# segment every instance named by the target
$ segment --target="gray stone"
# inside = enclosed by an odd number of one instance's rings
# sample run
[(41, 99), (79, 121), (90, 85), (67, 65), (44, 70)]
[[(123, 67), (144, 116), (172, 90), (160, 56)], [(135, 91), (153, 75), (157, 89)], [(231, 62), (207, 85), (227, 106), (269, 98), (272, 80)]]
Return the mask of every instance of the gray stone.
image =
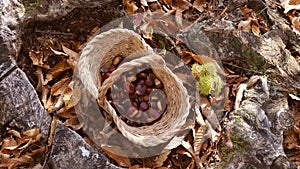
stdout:
[(82, 137), (72, 130), (61, 124), (58, 124), (55, 133), (51, 156), (48, 162), (49, 163), (56, 168), (63, 169), (82, 169), (86, 168), (93, 169), (99, 168), (104, 169), (117, 169), (121, 168), (110, 163), (108, 158), (104, 154), (103, 152), (97, 150), (86, 143)]
[[(245, 91), (244, 96), (245, 100), (241, 104), (240, 108), (232, 113), (230, 119), (233, 119), (229, 124), (230, 127), (231, 139), (233, 143), (233, 148), (225, 148), (221, 151), (224, 161), (220, 168), (258, 168), (256, 169), (265, 168), (270, 168), (271, 166), (275, 166), (284, 168), (291, 165), (290, 164), (283, 150), (283, 132), (291, 128), (294, 124), (294, 120), (291, 112), (287, 109), (288, 105), (284, 97), (280, 97), (276, 100), (270, 99), (269, 89), (265, 78), (260, 77), (255, 84)], [(280, 162), (279, 164), (277, 158), (281, 158)]]
[[(185, 41), (191, 49), (194, 49), (196, 53), (207, 55), (216, 59), (221, 59), (223, 64), (228, 64), (233, 70), (238, 72), (242, 69), (245, 73), (245, 74), (250, 76), (257, 73), (264, 74), (268, 74), (269, 77), (272, 77), (272, 81), (276, 83), (283, 88), (287, 89), (291, 94), (300, 95), (300, 66), (292, 55), (291, 51), (297, 51), (300, 46), (299, 40), (286, 21), (286, 19), (282, 18), (278, 12), (266, 6), (264, 8), (263, 16), (267, 15), (275, 25), (265, 34), (258, 36), (248, 32), (236, 29), (236, 28), (242, 16), (233, 16), (236, 21), (232, 20), (209, 18), (208, 19), (194, 24), (188, 31)], [(256, 0), (252, 0), (247, 3), (253, 2), (252, 7), (258, 10), (262, 8), (260, 3), (260, 7), (253, 5)]]
[(0, 66), (0, 130), (5, 132), (5, 126), (12, 126), (17, 127), (22, 130), (26, 130), (35, 127), (41, 128), (42, 132), (47, 135), (50, 122), (50, 116), (46, 115), (45, 111), (36, 93), (34, 88), (29, 81), (26, 75), (23, 71), (16, 67), (14, 59), (18, 52), (20, 43), (18, 43), (17, 32), (19, 18), (22, 14), (22, 9), (20, 4), (16, 1), (0, 1), (0, 7), (1, 11), (0, 20), (1, 24), (0, 29), (0, 49), (1, 49)]
[(1, 44), (6, 45), (7, 49), (5, 53), (5, 57), (9, 57), (13, 63), (15, 63), (13, 58), (15, 58), (18, 54), (20, 47), (21, 43), (19, 37), (18, 27), (21, 20), (21, 17), (23, 17), (25, 11), (22, 5), (16, 0), (9, 0), (7, 1), (0, 1), (0, 12), (1, 10), (0, 19), (0, 30)]
[(18, 68), (15, 68), (6, 76), (0, 82), (0, 99), (1, 97), (0, 103), (1, 109), (0, 120), (0, 124), (4, 125), (10, 123), (9, 126), (15, 126), (21, 129), (25, 130), (30, 129), (34, 127), (39, 127), (43, 133), (48, 133), (48, 129), (50, 122), (51, 118), (46, 114), (44, 109), (36, 93), (34, 88), (31, 84), (23, 71)]
[(49, 1), (45, 1), (38, 5), (42, 6), (46, 9), (38, 10), (40, 9), (34, 9), (33, 14), (31, 11), (30, 16), (29, 16), (25, 19), (43, 20), (47, 21), (62, 17), (66, 15), (76, 8), (91, 8), (104, 6), (108, 6), (115, 3), (119, 3), (118, 2), (117, 0), (105, 0), (101, 1), (89, 0), (70, 0), (66, 1), (56, 0), (51, 0)]

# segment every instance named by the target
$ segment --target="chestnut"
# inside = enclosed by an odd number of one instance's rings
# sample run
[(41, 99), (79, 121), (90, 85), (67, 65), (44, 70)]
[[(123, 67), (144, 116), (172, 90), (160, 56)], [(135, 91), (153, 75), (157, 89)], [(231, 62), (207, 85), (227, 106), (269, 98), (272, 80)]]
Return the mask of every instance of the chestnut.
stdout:
[(144, 85), (145, 81), (144, 83), (144, 80), (140, 79), (142, 80), (138, 81), (137, 85)]
[(138, 103), (136, 101), (132, 101), (131, 103), (133, 107), (138, 108)]
[(125, 82), (123, 88), (124, 86), (125, 91), (129, 93), (129, 94), (133, 94), (135, 92), (134, 85), (133, 84), (129, 82)]
[(160, 80), (156, 78), (154, 81), (155, 83), (155, 88), (160, 89), (164, 88), (163, 87), (163, 84)]
[(155, 83), (154, 85), (154, 80), (152, 78), (148, 77), (147, 78), (145, 81), (145, 83), (146, 87), (150, 88), (154, 87)]
[(143, 101), (143, 103), (142, 101), (139, 105), (139, 108), (143, 111), (144, 111), (148, 110), (149, 106), (148, 103), (147, 103)]
[(114, 57), (112, 61), (112, 65), (116, 66), (120, 64), (123, 59), (123, 56), (122, 55), (118, 55)]
[(106, 66), (102, 66), (100, 69), (101, 73), (107, 73), (109, 71), (107, 67)]
[(149, 111), (149, 115), (153, 120), (157, 120), (160, 116), (161, 115), (157, 110), (150, 108), (152, 109), (149, 109), (148, 113)]
[(148, 75), (146, 73), (142, 72), (138, 74), (138, 77), (141, 79), (146, 79)]
[[(139, 127), (146, 125), (152, 125), (156, 121), (160, 119), (161, 115), (165, 110), (167, 105), (165, 92), (163, 90), (163, 83), (157, 78), (156, 78), (151, 69), (147, 69), (140, 72), (136, 74), (139, 69), (133, 68), (133, 69), (119, 76), (111, 88), (109, 88), (106, 94), (106, 97), (108, 101), (116, 111), (117, 115), (126, 123), (131, 126)], [(104, 66), (100, 68), (102, 78), (102, 82), (109, 77), (112, 71), (114, 71), (124, 58), (120, 55), (118, 55), (113, 58), (111, 67)]]
[(138, 84), (136, 87), (136, 94), (141, 95), (145, 94), (146, 90), (146, 87), (144, 85)]
[(108, 68), (108, 70), (110, 73), (114, 71), (115, 69), (116, 71), (116, 66), (112, 66)]
[(146, 91), (147, 94), (149, 94), (154, 90), (151, 88), (147, 88)]
[(143, 101), (148, 102), (149, 102), (149, 98), (148, 95), (144, 95), (143, 97)]

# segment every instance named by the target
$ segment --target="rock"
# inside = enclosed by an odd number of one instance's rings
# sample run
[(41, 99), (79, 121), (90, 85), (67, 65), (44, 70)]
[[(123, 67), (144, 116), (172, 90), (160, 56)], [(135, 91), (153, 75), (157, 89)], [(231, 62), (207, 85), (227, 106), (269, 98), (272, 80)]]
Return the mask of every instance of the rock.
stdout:
[(2, 78), (0, 82), (0, 99), (1, 97), (0, 103), (1, 109), (0, 120), (0, 124), (5, 125), (14, 126), (24, 130), (30, 129), (34, 127), (39, 127), (44, 134), (47, 134), (51, 118), (46, 114), (44, 109), (33, 87), (30, 83), (24, 72), (16, 67), (11, 68), (13, 69), (8, 69), (9, 71)]
[(87, 144), (82, 137), (72, 130), (61, 124), (58, 124), (55, 132), (53, 145), (51, 157), (49, 158), (48, 165), (52, 164), (52, 167), (57, 168), (80, 169), (87, 168), (94, 169), (92, 168), (111, 169), (122, 169), (110, 163), (108, 158), (104, 154), (103, 152), (98, 151), (94, 148)]
[[(269, 77), (272, 77), (272, 81), (276, 83), (282, 88), (288, 89), (288, 92), (296, 95), (300, 95), (300, 67), (296, 60), (292, 55), (292, 51), (296, 51), (300, 47), (300, 43), (297, 37), (286, 22), (286, 20), (279, 16), (278, 11), (274, 11), (270, 7), (266, 6), (263, 13), (265, 17), (269, 16), (274, 25), (267, 33), (257, 36), (252, 33), (235, 29), (242, 16), (232, 16), (238, 21), (226, 20), (220, 20), (212, 18), (194, 24), (188, 31), (185, 42), (192, 49), (199, 54), (204, 54), (214, 58), (215, 59), (221, 59), (222, 63), (232, 67), (230, 68), (238, 72), (242, 70), (244, 71), (246, 75), (250, 76), (256, 73), (263, 74), (268, 74)], [(256, 0), (252, 0), (253, 4), (249, 4), (254, 10), (258, 10), (262, 8), (262, 4), (256, 6), (254, 5)], [(281, 84), (278, 84), (280, 80)]]
[(0, 61), (0, 79), (4, 79), (4, 78), (8, 72), (16, 65), (14, 65), (9, 57), (8, 52), (9, 54), (7, 47), (4, 43), (3, 37), (0, 36), (0, 49), (1, 53), (0, 56), (1, 54)]
[[(43, 106), (42, 106), (34, 88), (29, 81), (24, 72), (15, 65), (13, 58), (16, 54), (18, 50), (17, 38), (16, 31), (16, 27), (18, 18), (15, 13), (19, 7), (11, 1), (8, 1), (8, 3), (0, 4), (2, 11), (2, 15), (0, 15), (1, 26), (0, 29), (0, 47), (1, 51), (0, 64), (0, 113), (0, 131), (4, 132), (6, 126), (12, 126), (17, 127), (22, 130), (26, 130), (35, 127), (39, 127), (46, 136), (48, 132), (48, 127), (50, 123), (50, 116), (46, 115)], [(12, 9), (12, 12), (7, 11)], [(0, 140), (2, 140), (1, 136)]]
[[(49, 127), (51, 123), (51, 117), (47, 115), (42, 105), (34, 88), (23, 71), (16, 65), (15, 59), (19, 54), (20, 44), (21, 44), (19, 39), (21, 35), (19, 29), (22, 28), (22, 17), (26, 8), (25, 8), (15, 0), (10, 0), (6, 1), (0, 1), (0, 7), (1, 11), (0, 18), (0, 48), (1, 52), (0, 61), (0, 131), (0, 142), (1, 142), (6, 131), (6, 127), (11, 126), (20, 130), (26, 130), (36, 127), (40, 128), (45, 137), (48, 135)], [(60, 168), (118, 168), (110, 163), (103, 152), (99, 152), (87, 144), (79, 135), (67, 128), (61, 125), (59, 125), (56, 133), (53, 150), (53, 154), (50, 158), (54, 161), (54, 165)], [(71, 4), (83, 3), (85, 1), (68, 1), (67, 3), (65, 0), (63, 5), (58, 7), (65, 7), (70, 10), (59, 10), (66, 12), (70, 11), (76, 7), (80, 7), (80, 4), (72, 6)], [(49, 6), (49, 9), (57, 9), (52, 6)], [(96, 4), (107, 3), (106, 2), (100, 2)], [(52, 11), (53, 14), (59, 11)], [(89, 2), (84, 4), (88, 6)], [(58, 5), (58, 0), (55, 4)]]
[(55, 19), (60, 18), (68, 14), (73, 10), (76, 8), (92, 8), (106, 6), (113, 6), (119, 4), (119, 2), (115, 0), (106, 0), (102, 1), (88, 0), (70, 0), (66, 1), (56, 0), (53, 0), (49, 1), (41, 1), (36, 4), (37, 7), (35, 8), (28, 6), (28, 3), (24, 2), (25, 9), (30, 12), (29, 13), (28, 17), (24, 19), (26, 20), (30, 20), (32, 19), (36, 21), (40, 20), (41, 21), (47, 21)]
[(15, 63), (13, 58), (17, 56), (20, 48), (21, 43), (18, 36), (18, 27), (20, 20), (20, 19), (24, 14), (25, 11), (22, 5), (18, 1), (14, 0), (9, 0), (7, 1), (1, 1), (0, 4), (1, 13), (0, 16), (0, 30), (1, 44), (5, 44), (7, 47), (7, 52), (5, 57), (9, 57), (13, 63)]
[[(291, 128), (294, 123), (293, 117), (288, 109), (288, 104), (285, 97), (280, 97), (276, 100), (270, 99), (269, 89), (265, 78), (260, 77), (255, 84), (245, 91), (244, 96), (245, 99), (238, 110), (234, 111), (230, 118), (232, 119), (229, 125), (231, 138), (230, 138), (233, 144), (232, 148), (225, 148), (221, 149), (221, 155), (224, 160), (220, 168), (265, 168), (269, 168), (273, 166), (284, 168), (290, 164), (283, 150), (283, 132)], [(281, 163), (278, 163), (278, 158), (281, 158)], [(272, 94), (278, 96), (278, 93)]]

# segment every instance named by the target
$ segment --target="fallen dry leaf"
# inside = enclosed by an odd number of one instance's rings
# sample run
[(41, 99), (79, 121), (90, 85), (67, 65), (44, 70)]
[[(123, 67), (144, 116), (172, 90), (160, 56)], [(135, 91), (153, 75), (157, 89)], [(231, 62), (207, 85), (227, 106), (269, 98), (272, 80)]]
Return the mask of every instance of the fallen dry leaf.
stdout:
[(49, 84), (48, 83), (48, 82), (53, 80), (54, 79), (62, 73), (67, 70), (71, 68), (69, 64), (67, 63), (65, 59), (64, 59), (61, 61), (48, 71), (46, 75), (46, 78), (43, 85)]
[(299, 10), (300, 8), (300, 1), (298, 0), (280, 0), (282, 6), (285, 10), (284, 11), (284, 13), (290, 12), (289, 11), (294, 9), (296, 10)]
[(51, 95), (50, 97), (48, 97), (45, 104), (44, 103), (44, 107), (48, 112), (52, 112), (50, 111), (52, 110), (54, 103)]
[(252, 12), (253, 12), (253, 9), (251, 9), (247, 7), (240, 7), (240, 9), (242, 13), (243, 19), (248, 19), (250, 17)]
[(131, 0), (123, 0), (123, 4), (124, 4), (126, 8), (126, 12), (129, 14), (135, 14), (137, 12), (138, 8), (135, 1)]
[(76, 131), (83, 127), (83, 123), (80, 123), (77, 117), (78, 116), (73, 116), (73, 117), (68, 119), (63, 123), (67, 126), (70, 127), (74, 130)]
[(71, 84), (70, 82), (66, 91), (65, 91), (63, 100), (64, 100), (66, 110), (67, 109), (69, 109), (75, 106), (80, 101), (81, 97), (81, 92), (80, 87), (76, 86), (76, 87), (73, 86), (77, 84), (74, 84), (72, 81)]
[(62, 49), (69, 57), (67, 60), (68, 64), (70, 65), (73, 70), (74, 70), (75, 67), (78, 61), (79, 57), (79, 53), (76, 52), (66, 47), (67, 46), (62, 45)]
[(184, 51), (183, 53), (182, 51), (181, 57), (182, 61), (187, 64), (190, 63), (193, 57), (192, 58), (193, 53), (191, 52)]
[(65, 92), (66, 91), (68, 86), (71, 81), (71, 78), (69, 77), (67, 77), (62, 79), (56, 83), (51, 87), (50, 94), (53, 96), (57, 96)]
[(76, 112), (74, 108), (75, 107), (68, 109), (67, 109), (64, 107), (60, 109), (56, 112), (56, 114), (58, 117), (67, 118), (71, 118), (75, 116), (76, 116)]
[(6, 165), (7, 165), (8, 168), (19, 168), (17, 167), (25, 164), (31, 164), (29, 163), (33, 162), (33, 160), (30, 156), (24, 155), (24, 156), (17, 158), (12, 158), (8, 160)]
[(207, 127), (205, 126), (207, 125), (203, 125), (197, 128), (194, 128), (193, 130), (194, 144), (194, 148), (193, 146), (196, 155), (199, 155), (201, 150), (202, 145), (206, 140), (206, 135), (205, 137)]
[(206, 4), (206, 0), (195, 0), (193, 3), (193, 7), (197, 9), (198, 11), (203, 12), (204, 11), (204, 7)]
[(298, 11), (294, 10), (291, 10), (293, 11), (287, 13), (286, 15), (288, 16), (290, 21), (292, 24), (293, 31), (298, 35), (300, 35), (300, 19)]
[(142, 33), (144, 38), (148, 39), (152, 39), (153, 35), (153, 30), (152, 23), (144, 23), (140, 28), (140, 29)]
[(168, 150), (164, 152), (163, 153), (156, 157), (154, 158), (157, 160), (153, 160), (152, 165), (153, 168), (160, 167), (162, 166), (167, 159), (169, 155), (171, 152), (171, 150)]
[(8, 133), (18, 138), (21, 138), (21, 133), (18, 131), (11, 129), (6, 133)]
[(237, 110), (239, 109), (240, 104), (242, 100), (244, 91), (247, 89), (247, 84), (240, 84), (238, 87), (238, 88), (236, 96), (234, 109)]
[(204, 166), (200, 163), (200, 159), (198, 155), (196, 155), (193, 148), (189, 142), (183, 140), (181, 143), (181, 144), (191, 155), (195, 161), (196, 164), (198, 168), (202, 168)]
[(217, 142), (218, 142), (220, 138), (220, 134), (214, 130), (212, 125), (206, 120), (205, 123), (206, 121), (206, 125), (208, 129), (207, 133), (208, 133), (210, 139), (212, 144), (217, 144)]
[(241, 30), (248, 31), (246, 32), (251, 32), (251, 23), (252, 19), (250, 18), (246, 19), (248, 20), (242, 21), (244, 20), (240, 21), (240, 23), (238, 25), (238, 29)]
[(64, 93), (62, 93), (62, 94), (57, 97), (56, 96), (54, 103), (53, 101), (51, 106), (50, 104), (50, 107), (47, 109), (49, 114), (50, 113), (51, 113), (58, 110), (62, 108), (64, 104), (64, 99), (63, 101), (64, 95)]
[(134, 165), (128, 168), (129, 169), (147, 169), (149, 168), (145, 168), (139, 165)]
[(22, 134), (26, 136), (32, 137), (36, 136), (40, 133), (40, 129), (38, 128), (32, 128), (34, 129), (30, 129), (28, 130), (23, 132)]
[(259, 36), (260, 34), (260, 26), (257, 19), (252, 19), (251, 26), (251, 30), (254, 35)]
[(143, 6), (148, 7), (148, 5), (147, 0), (140, 0), (140, 2)]
[(43, 104), (45, 108), (46, 110), (48, 106), (46, 107), (48, 100), (48, 95), (50, 91), (50, 87), (46, 85), (47, 86), (42, 86), (42, 94), (41, 99)]
[(241, 7), (240, 10), (241, 8), (243, 18), (242, 19), (238, 25), (238, 29), (252, 33), (257, 36), (260, 36), (261, 33), (264, 33), (268, 31), (269, 27), (268, 23), (262, 15), (258, 14), (253, 10), (249, 8), (245, 7)]
[(45, 146), (42, 146), (39, 141), (41, 137), (42, 133), (40, 133), (40, 129), (36, 128), (30, 129), (21, 133), (9, 128), (6, 137), (0, 144), (1, 148), (0, 153), (0, 168), (24, 168), (24, 166), (27, 166), (28, 168), (32, 168), (41, 161), (39, 160), (43, 155), (45, 151)]
[(212, 62), (216, 63), (216, 61), (210, 57), (202, 55), (198, 55), (191, 53), (192, 58), (197, 62), (200, 64), (211, 63)]
[(212, 107), (210, 101), (204, 96), (200, 95), (200, 97), (198, 103), (200, 103), (200, 106), (202, 114), (210, 123), (213, 127), (215, 129), (218, 131), (221, 131), (221, 127), (218, 119), (216, 114), (215, 113), (215, 112)]
[(166, 7), (170, 9), (172, 5), (173, 0), (163, 0), (163, 2), (168, 6)]
[[(131, 163), (129, 158), (128, 158), (126, 153), (124, 152), (123, 151), (120, 147), (114, 146), (109, 146), (103, 145), (101, 146), (102, 148), (110, 158), (114, 159), (120, 166), (125, 167), (131, 167)], [(118, 154), (115, 154), (116, 153)]]
[(50, 46), (51, 51), (56, 55), (59, 55), (68, 56), (66, 53), (55, 50), (51, 47)]
[(190, 2), (186, 0), (173, 0), (172, 6), (175, 8), (177, 8), (177, 7), (183, 11), (187, 9), (191, 6)]
[(30, 59), (32, 60), (33, 64), (34, 65), (38, 66), (43, 65), (43, 56), (42, 52), (38, 51), (39, 52), (30, 51), (29, 54)]
[(43, 89), (44, 77), (42, 70), (42, 68), (38, 67), (36, 73), (36, 75), (38, 79), (38, 83), (35, 89), (36, 89), (37, 92), (42, 92)]

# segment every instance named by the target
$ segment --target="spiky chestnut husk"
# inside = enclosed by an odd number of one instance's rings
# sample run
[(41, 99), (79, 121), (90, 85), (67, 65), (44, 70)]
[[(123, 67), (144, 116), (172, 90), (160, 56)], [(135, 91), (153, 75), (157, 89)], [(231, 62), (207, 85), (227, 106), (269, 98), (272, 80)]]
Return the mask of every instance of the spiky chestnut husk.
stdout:
[(205, 95), (209, 95), (211, 92), (213, 80), (211, 76), (204, 76), (200, 77), (197, 83), (197, 88), (201, 94)]
[(201, 65), (196, 63), (192, 65), (192, 72), (196, 79), (200, 78), (201, 76), (210, 75), (215, 75), (217, 74), (217, 70), (215, 64), (213, 63), (208, 63)]
[(211, 95), (215, 96), (219, 94), (221, 92), (222, 86), (222, 80), (219, 75), (218, 77), (216, 66), (214, 63), (207, 63), (203, 65), (200, 65), (196, 63), (192, 65), (192, 72), (195, 77), (197, 81), (197, 88), (201, 94), (206, 95)]

